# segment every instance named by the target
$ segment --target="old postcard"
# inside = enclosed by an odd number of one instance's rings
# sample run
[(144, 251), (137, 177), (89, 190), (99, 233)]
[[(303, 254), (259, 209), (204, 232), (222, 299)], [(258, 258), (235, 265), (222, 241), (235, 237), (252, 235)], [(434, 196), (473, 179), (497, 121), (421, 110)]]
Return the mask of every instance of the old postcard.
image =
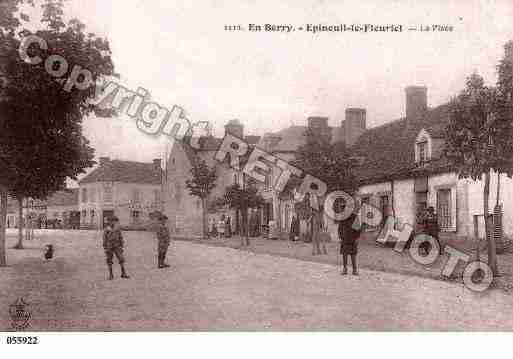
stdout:
[(411, 1), (359, 0), (243, 1), (1, 0), (0, 7), (0, 327), (6, 346), (39, 344), (46, 332), (241, 332), (509, 331), (513, 326), (513, 9), (511, 1)]

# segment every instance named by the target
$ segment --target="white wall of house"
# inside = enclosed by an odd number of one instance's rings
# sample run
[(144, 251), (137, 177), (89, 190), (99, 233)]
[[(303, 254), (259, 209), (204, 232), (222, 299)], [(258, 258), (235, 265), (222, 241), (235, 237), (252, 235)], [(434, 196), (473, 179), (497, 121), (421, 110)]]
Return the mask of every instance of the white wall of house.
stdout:
[(164, 206), (164, 211), (168, 217), (170, 229), (176, 234), (181, 235), (201, 235), (202, 229), (202, 213), (201, 204), (198, 198), (190, 195), (185, 184), (186, 180), (190, 178), (190, 174), (191, 164), (183, 149), (179, 144), (175, 143), (172, 148), (167, 163), (167, 181), (164, 186), (164, 190), (163, 197), (165, 201)]
[[(105, 194), (104, 183), (97, 182), (80, 185), (79, 204), (79, 209), (81, 213), (81, 225), (90, 225), (101, 229), (103, 218), (103, 210), (114, 210), (114, 215), (119, 218), (121, 225), (128, 225), (137, 224), (137, 220), (134, 211), (138, 212), (139, 222), (143, 222), (148, 220), (148, 214), (152, 211), (159, 208), (159, 203), (161, 196), (161, 185), (131, 183), (113, 182), (111, 191), (113, 200), (109, 200)], [(83, 189), (85, 188), (87, 192), (85, 199)], [(133, 195), (136, 190), (139, 195)]]
[(85, 184), (79, 184), (79, 200), (80, 222), (80, 226), (90, 226), (96, 228), (101, 228), (101, 215), (100, 211), (102, 199), (102, 187), (100, 183), (89, 183)]
[[(465, 181), (468, 185), (468, 209), (468, 218), (470, 231), (473, 235), (473, 224), (474, 216), (477, 215), (479, 220), (479, 235), (484, 238), (483, 204), (483, 197), (484, 181), (460, 180), (461, 181)], [(505, 234), (509, 236), (513, 236), (513, 179), (509, 178), (505, 175), (501, 175), (500, 192), (499, 199), (503, 206), (503, 226)], [(489, 204), (490, 212), (492, 212), (496, 202), (497, 194), (497, 175), (492, 173), (490, 184), (490, 193)]]
[[(469, 179), (458, 179), (456, 173), (444, 173), (428, 177), (428, 187), (427, 206), (433, 206), (438, 212), (437, 191), (442, 190), (450, 190), (450, 205), (451, 227), (446, 230), (458, 237), (465, 237), (472, 238), (474, 234), (474, 216), (479, 216), (479, 235), (484, 237), (483, 206), (483, 181), (473, 181)], [(394, 181), (394, 191), (393, 198), (396, 217), (403, 223), (415, 224), (416, 202), (413, 179)], [(513, 237), (513, 179), (501, 174), (501, 190), (500, 201), (503, 206), (503, 222), (504, 232), (508, 235)], [(379, 208), (378, 194), (392, 190), (390, 182), (385, 182), (362, 186), (358, 192), (359, 196), (371, 196), (371, 203)], [(492, 212), (496, 202), (497, 177), (494, 173), (491, 177), (489, 207)]]

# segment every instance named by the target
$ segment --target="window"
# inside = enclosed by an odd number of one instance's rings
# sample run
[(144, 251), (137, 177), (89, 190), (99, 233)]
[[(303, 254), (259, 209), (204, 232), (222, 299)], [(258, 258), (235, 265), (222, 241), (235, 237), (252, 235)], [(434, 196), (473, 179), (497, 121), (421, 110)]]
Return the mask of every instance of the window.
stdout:
[(424, 129), (422, 129), (417, 136), (414, 147), (415, 153), (415, 162), (420, 165), (422, 165), (431, 160), (432, 152), (432, 142), (430, 134)]
[(132, 196), (132, 200), (135, 202), (139, 202), (140, 200), (140, 193), (139, 189), (135, 189), (137, 188), (133, 189)]
[(86, 210), (82, 210), (82, 217), (85, 218), (87, 213)]
[(438, 222), (441, 230), (447, 230), (452, 227), (451, 202), (451, 189), (441, 189), (437, 191), (437, 206)]
[(82, 197), (82, 202), (85, 203), (87, 202), (87, 188), (83, 188), (82, 190), (82, 194), (81, 199)]
[(418, 154), (419, 158), (419, 162), (422, 163), (426, 162), (428, 160), (427, 151), (427, 141), (425, 141), (417, 143)]
[(96, 200), (96, 192), (95, 188), (90, 188), (89, 193), (89, 202), (95, 202)]
[(271, 188), (271, 175), (270, 173), (266, 173), (265, 176), (265, 181), (264, 185), (266, 190), (270, 190)]
[(132, 210), (130, 214), (131, 219), (131, 223), (134, 224), (138, 224), (140, 219), (140, 211), (136, 210)]
[(112, 187), (109, 185), (104, 185), (104, 196), (103, 198), (104, 202), (111, 203), (113, 198), (112, 191)]
[(238, 177), (236, 173), (233, 175), (233, 183), (234, 185), (238, 185), (239, 183)]
[(92, 209), (90, 211), (90, 220), (91, 224), (94, 223), (95, 219), (95, 211), (96, 210)]

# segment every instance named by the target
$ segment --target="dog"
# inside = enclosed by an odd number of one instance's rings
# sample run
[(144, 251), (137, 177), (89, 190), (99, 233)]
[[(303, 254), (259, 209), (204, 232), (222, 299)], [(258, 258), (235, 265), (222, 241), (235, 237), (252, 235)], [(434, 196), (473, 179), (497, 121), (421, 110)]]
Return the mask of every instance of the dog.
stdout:
[(54, 250), (54, 248), (52, 244), (47, 244), (46, 246), (45, 244), (44, 254), (44, 258), (47, 260), (49, 260), (53, 258)]

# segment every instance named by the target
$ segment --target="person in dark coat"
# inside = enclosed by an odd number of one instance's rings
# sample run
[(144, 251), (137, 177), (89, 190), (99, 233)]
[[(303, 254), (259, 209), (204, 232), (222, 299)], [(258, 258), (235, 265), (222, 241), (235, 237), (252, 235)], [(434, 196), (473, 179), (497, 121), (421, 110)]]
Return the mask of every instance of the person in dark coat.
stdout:
[(249, 216), (249, 236), (252, 237), (257, 237), (259, 234), (258, 225), (259, 227), (258, 220), (258, 219), (256, 211), (251, 210)]
[(228, 238), (230, 238), (232, 235), (231, 221), (231, 217), (229, 216), (227, 216), (225, 227), (225, 236)]
[(338, 232), (340, 239), (341, 243), (340, 252), (343, 258), (343, 270), (342, 274), (345, 275), (347, 274), (347, 270), (348, 258), (350, 255), (354, 275), (358, 275), (356, 256), (357, 254), (357, 242), (359, 237), (361, 233), (361, 229), (355, 229), (353, 225), (357, 219), (356, 214), (352, 213), (348, 218), (340, 222), (338, 228)]
[(291, 223), (290, 234), (289, 238), (291, 241), (295, 241), (299, 240), (300, 232), (300, 223), (299, 218), (297, 214), (294, 214)]
[(127, 274), (124, 266), (125, 260), (123, 253), (124, 242), (119, 224), (119, 219), (116, 217), (111, 217), (109, 225), (105, 229), (103, 235), (103, 246), (106, 256), (106, 261), (108, 266), (109, 274), (109, 280), (114, 279), (112, 267), (114, 254), (115, 255), (120, 265), (121, 269), (121, 278), (130, 278)]
[(165, 261), (166, 256), (170, 243), (170, 235), (169, 230), (166, 224), (167, 224), (168, 217), (164, 215), (160, 216), (156, 234), (158, 242), (158, 268), (166, 268), (170, 267)]
[[(425, 234), (427, 234), (432, 237), (438, 242), (440, 254), (441, 252), (441, 246), (439, 240), (439, 230), (438, 219), (434, 209), (431, 205), (427, 210), (422, 222), (423, 226), (423, 230)], [(430, 244), (427, 242), (422, 242), (422, 246), (427, 255), (430, 250)]]

